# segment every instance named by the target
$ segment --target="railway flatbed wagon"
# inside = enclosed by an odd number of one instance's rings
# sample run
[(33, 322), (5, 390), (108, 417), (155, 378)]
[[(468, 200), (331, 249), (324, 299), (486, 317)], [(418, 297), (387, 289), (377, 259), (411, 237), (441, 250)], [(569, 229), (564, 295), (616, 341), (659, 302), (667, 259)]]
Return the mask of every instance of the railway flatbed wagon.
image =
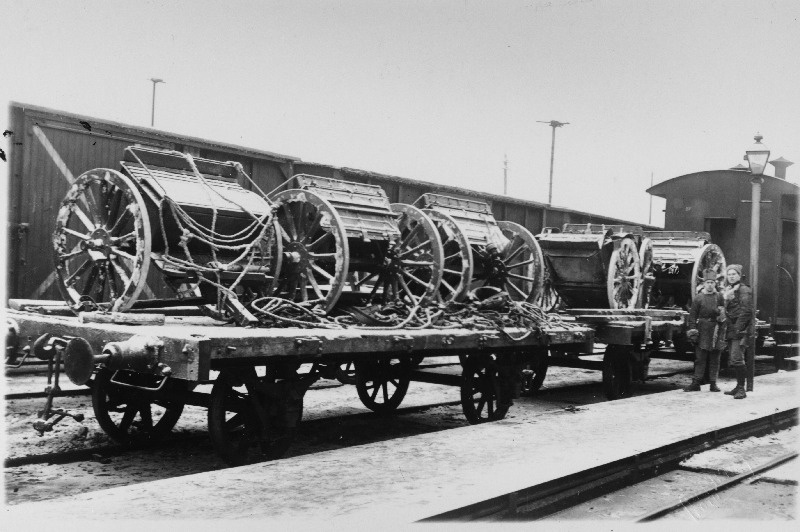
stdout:
[[(425, 356), (456, 356), (463, 367), (462, 376), (449, 376), (440, 383), (460, 386), (463, 412), (471, 424), (502, 419), (513, 402), (523, 365), (546, 355), (548, 350), (587, 351), (594, 341), (593, 329), (575, 324), (568, 326), (544, 326), (536, 330), (517, 328), (428, 328), (424, 329), (360, 328), (247, 328), (225, 325), (206, 316), (84, 312), (75, 317), (62, 302), (9, 301), (9, 348), (22, 356), (28, 355), (50, 361), (55, 381), (50, 383), (48, 404), (35, 426), (43, 432), (71, 412), (52, 408), (52, 400), (58, 393), (59, 367), (73, 383), (92, 387), (93, 407), (98, 422), (113, 440), (123, 444), (158, 438), (169, 432), (178, 420), (185, 404), (208, 408), (208, 430), (218, 454), (230, 464), (242, 464), (259, 455), (274, 459), (285, 452), (302, 417), (304, 393), (320, 378), (342, 379), (345, 367), (354, 367), (354, 385), (363, 404), (377, 413), (389, 413), (399, 406), (412, 380), (430, 381), (432, 374), (414, 369)], [(200, 384), (212, 384), (210, 394), (196, 390)]]

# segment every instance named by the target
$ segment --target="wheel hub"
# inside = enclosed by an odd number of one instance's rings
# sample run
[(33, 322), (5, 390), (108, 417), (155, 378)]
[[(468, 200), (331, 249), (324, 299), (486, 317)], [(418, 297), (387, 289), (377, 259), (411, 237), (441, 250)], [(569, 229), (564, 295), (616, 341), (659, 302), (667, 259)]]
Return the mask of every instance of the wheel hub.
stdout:
[(93, 231), (89, 239), (88, 239), (83, 242), (83, 247), (88, 250), (102, 253), (107, 258), (112, 254), (112, 238), (106, 229), (102, 228), (98, 228)]

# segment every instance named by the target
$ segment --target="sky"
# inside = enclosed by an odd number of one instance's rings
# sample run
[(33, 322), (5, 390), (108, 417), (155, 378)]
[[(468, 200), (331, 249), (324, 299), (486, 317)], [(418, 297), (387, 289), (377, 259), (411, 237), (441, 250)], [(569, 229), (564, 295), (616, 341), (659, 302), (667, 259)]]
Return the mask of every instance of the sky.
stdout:
[(570, 122), (556, 131), (553, 204), (642, 223), (663, 224), (663, 199), (654, 198), (651, 216), (647, 188), (654, 183), (697, 171), (729, 168), (738, 164), (758, 131), (773, 154), (798, 163), (786, 173), (796, 183), (800, 168), (800, 3), (794, 0), (664, 1), (637, 0), (387, 1), (36, 1), (1, 0), (0, 47), (4, 52), (0, 82), (0, 105), (15, 101), (141, 126), (150, 126), (153, 76), (166, 80), (156, 90), (155, 128), (297, 157), (306, 161), (363, 169), (392, 175), (503, 194), (504, 159), (508, 161), (508, 194), (517, 198), (547, 202), (552, 129), (541, 121)]

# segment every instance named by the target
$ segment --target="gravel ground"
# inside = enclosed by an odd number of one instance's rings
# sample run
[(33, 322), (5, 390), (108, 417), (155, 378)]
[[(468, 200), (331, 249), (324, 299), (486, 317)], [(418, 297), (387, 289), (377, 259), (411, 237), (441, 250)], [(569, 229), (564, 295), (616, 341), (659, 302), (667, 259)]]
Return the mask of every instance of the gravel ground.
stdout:
[[(40, 464), (5, 468), (5, 494), (7, 503), (42, 500), (118, 486), (220, 469), (226, 466), (215, 454), (207, 435), (205, 409), (187, 406), (171, 437), (156, 448), (132, 451), (119, 454), (99, 452), (91, 460), (59, 464)], [(303, 421), (287, 457), (320, 452), (468, 425), (458, 405), (441, 406), (441, 403), (459, 401), (459, 388), (413, 382), (398, 414), (387, 418), (374, 415), (362, 405), (353, 386), (339, 385), (337, 381), (321, 380), (305, 395)], [(6, 457), (13, 458), (100, 447), (113, 450), (115, 446), (97, 425), (92, 411), (91, 398), (87, 396), (58, 398), (54, 406), (83, 413), (86, 418), (81, 424), (67, 418), (41, 437), (31, 428), (37, 411), (43, 407), (44, 399), (6, 400), (5, 423)], [(567, 411), (583, 405), (603, 401), (599, 372), (572, 368), (550, 368), (544, 385), (538, 396), (518, 399), (508, 414), (508, 419), (523, 419)], [(650, 375), (656, 379), (634, 384), (633, 395), (639, 395), (673, 390), (689, 383), (691, 363), (677, 361), (652, 360)], [(41, 391), (45, 384), (44, 374), (8, 376), (6, 382), (6, 393)], [(723, 371), (719, 385), (729, 387), (733, 375)], [(410, 412), (402, 412), (402, 408), (437, 405)], [(428, 359), (425, 363), (449, 362), (453, 359)], [(460, 373), (460, 366), (454, 366), (444, 371)], [(772, 371), (766, 361), (759, 371)], [(684, 373), (661, 377), (677, 371)]]

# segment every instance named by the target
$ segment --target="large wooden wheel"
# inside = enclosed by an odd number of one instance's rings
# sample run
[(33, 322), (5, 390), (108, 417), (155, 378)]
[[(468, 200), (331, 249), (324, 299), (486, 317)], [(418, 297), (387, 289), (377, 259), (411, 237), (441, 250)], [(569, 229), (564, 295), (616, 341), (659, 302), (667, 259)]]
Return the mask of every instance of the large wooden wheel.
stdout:
[(693, 266), (691, 282), (691, 300), (699, 292), (703, 284), (703, 272), (707, 269), (711, 269), (715, 271), (717, 280), (717, 290), (720, 291), (725, 283), (725, 275), (726, 263), (724, 255), (721, 249), (715, 244), (706, 244), (700, 251), (698, 257)]
[(97, 372), (92, 388), (92, 403), (97, 422), (110, 438), (119, 444), (126, 445), (158, 440), (169, 433), (178, 421), (183, 409), (182, 403), (160, 397), (157, 392), (149, 392), (120, 386), (111, 381), (113, 376), (117, 382), (145, 387), (155, 387), (159, 379), (152, 376), (124, 371), (115, 372), (104, 369)]
[(349, 268), (349, 251), (347, 237), (343, 223), (333, 206), (325, 199), (311, 191), (288, 190), (278, 193), (274, 198), (276, 208), (275, 215), (279, 225), (284, 257), (275, 295), (300, 303), (318, 304), (327, 312), (334, 307), (344, 287)]
[(639, 306), (642, 308), (650, 308), (652, 303), (652, 289), (655, 282), (655, 278), (653, 256), (653, 241), (649, 238), (643, 238), (639, 248), (640, 272), (641, 272), (642, 284), (640, 291), (640, 302)]
[(150, 263), (151, 230), (145, 202), (135, 184), (127, 177), (116, 171), (108, 169), (95, 169), (80, 175), (70, 187), (58, 212), (53, 240), (55, 251), (56, 270), (62, 295), (72, 307), (87, 296), (103, 310), (122, 311), (129, 310), (145, 286)]
[(416, 207), (405, 204), (391, 204), (391, 210), (399, 215), (398, 224), (401, 236), (397, 241), (390, 243), (383, 254), (376, 252), (376, 260), (358, 269), (351, 260), (352, 277), (348, 282), (345, 288), (346, 293), (353, 294), (366, 301), (367, 304), (385, 304), (395, 301), (403, 301), (411, 305), (415, 305), (427, 302), (436, 296), (442, 277), (443, 254), (441, 241), (436, 227), (428, 216)]
[(271, 460), (281, 457), (289, 448), (302, 415), (302, 408), (300, 408), (295, 424), (287, 427), (285, 416), (274, 400), (267, 396), (262, 385), (266, 377), (259, 377), (253, 367), (222, 370), (213, 385), (208, 413), (208, 421), (209, 433), (214, 447), (220, 457), (229, 465), (241, 465), (257, 460)]
[(642, 282), (639, 256), (633, 239), (626, 237), (621, 240), (618, 248), (612, 253), (609, 264), (607, 279), (607, 291), (609, 304), (611, 309), (634, 309), (640, 304), (639, 295)]
[(543, 277), (542, 290), (536, 303), (546, 312), (552, 312), (557, 310), (561, 303), (560, 297), (556, 291), (552, 276), (551, 267), (547, 266), (547, 261), (545, 258), (545, 266), (543, 269)]
[(443, 302), (460, 301), (464, 299), (469, 291), (474, 267), (473, 257), (470, 244), (463, 231), (455, 220), (450, 216), (432, 209), (426, 209), (422, 211), (432, 220), (436, 227), (441, 241), (443, 253), (443, 263), (441, 283), (439, 289), (439, 297)]
[(385, 414), (392, 412), (398, 408), (406, 394), (410, 381), (409, 368), (408, 364), (397, 360), (362, 361), (356, 363), (356, 387), (360, 399), (365, 406), (376, 413)]
[(493, 263), (492, 268), (495, 279), (486, 283), (504, 289), (512, 300), (517, 301), (533, 302), (537, 300), (543, 291), (544, 274), (544, 262), (542, 252), (534, 236), (525, 228), (519, 224), (508, 221), (498, 221), (498, 226), (508, 242), (499, 253), (498, 260)]
[(499, 374), (497, 364), (492, 356), (476, 355), (468, 355), (462, 364), (463, 368), (461, 391), (461, 399), (462, 409), (466, 418), (470, 424), (476, 424), (503, 419), (509, 409), (509, 405), (501, 405), (499, 399)]

